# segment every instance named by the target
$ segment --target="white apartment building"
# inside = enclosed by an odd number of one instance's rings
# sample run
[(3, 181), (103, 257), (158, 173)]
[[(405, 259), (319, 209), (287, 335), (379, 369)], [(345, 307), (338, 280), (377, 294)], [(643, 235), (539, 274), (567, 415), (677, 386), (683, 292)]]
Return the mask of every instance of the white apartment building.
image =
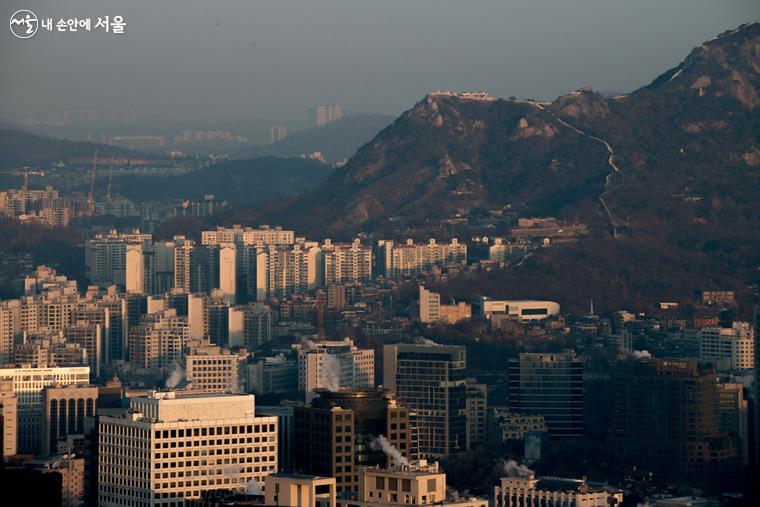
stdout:
[(699, 330), (696, 334), (700, 357), (706, 360), (715, 361), (718, 370), (747, 370), (755, 368), (754, 357), (755, 346), (753, 330), (749, 322), (734, 322), (731, 328), (706, 327)]
[(195, 241), (187, 239), (183, 236), (175, 236), (173, 243), (173, 287), (189, 293), (191, 290), (190, 286), (191, 280), (191, 257), (195, 248)]
[(249, 295), (255, 295), (255, 300), (262, 301), (272, 298), (288, 297), (294, 294), (304, 294), (315, 289), (323, 284), (323, 258), (322, 251), (316, 242), (299, 241), (298, 243), (287, 245), (268, 245), (255, 248), (246, 257), (249, 263), (248, 272), (249, 285), (248, 290)]
[(201, 243), (204, 245), (212, 245), (224, 243), (233, 243), (240, 247), (245, 246), (270, 245), (282, 245), (293, 244), (295, 241), (295, 235), (293, 230), (283, 230), (280, 226), (272, 228), (267, 225), (262, 225), (257, 228), (243, 227), (236, 225), (231, 228), (219, 227), (215, 230), (211, 231), (202, 231), (201, 236)]
[(355, 239), (352, 243), (333, 243), (327, 238), (323, 243), (322, 248), (324, 263), (324, 274), (323, 285), (329, 285), (352, 281), (366, 281), (372, 279), (372, 248), (368, 245), (362, 245), (359, 239)]
[(34, 368), (29, 367), (9, 368), (0, 368), (0, 381), (13, 381), (13, 392), (17, 401), (17, 420), (18, 452), (23, 453), (37, 453), (40, 448), (40, 439), (43, 428), (43, 391), (45, 387), (54, 386), (87, 385), (90, 381), (90, 368), (86, 366), (74, 367)]
[(388, 278), (394, 278), (415, 277), (420, 274), (430, 271), (433, 267), (446, 265), (467, 263), (467, 246), (454, 238), (448, 243), (438, 243), (435, 239), (431, 239), (425, 244), (415, 244), (413, 240), (409, 239), (403, 244), (397, 244), (391, 240), (379, 240), (377, 249), (378, 263), (378, 272)]
[(277, 417), (254, 417), (254, 397), (250, 395), (178, 395), (173, 392), (163, 392), (147, 397), (130, 399), (130, 414), (120, 417), (101, 416), (99, 424), (98, 503), (101, 507), (122, 506), (146, 507), (159, 506), (184, 506), (187, 499), (199, 499), (203, 491), (225, 489), (243, 492), (252, 484), (264, 487), (266, 477), (277, 471)]
[(358, 349), (349, 337), (343, 340), (314, 342), (292, 345), (298, 355), (298, 389), (306, 391), (306, 399), (310, 400), (313, 395), (314, 390), (322, 388), (332, 390), (336, 390), (342, 387), (349, 387), (358, 389), (374, 387), (374, 349)]
[(590, 483), (584, 480), (547, 477), (537, 479), (531, 474), (526, 477), (502, 477), (500, 485), (495, 487), (494, 493), (495, 507), (520, 507), (528, 505), (551, 505), (555, 507), (608, 507), (613, 504), (609, 501), (611, 497), (616, 500), (615, 505), (621, 505), (623, 498), (623, 493), (604, 484)]
[(489, 248), (489, 260), (495, 262), (507, 262), (513, 259), (525, 257), (528, 252), (528, 246), (525, 244), (521, 244), (505, 243), (503, 238), (494, 238), (494, 242)]
[(87, 242), (85, 248), (85, 254), (86, 274), (93, 284), (104, 285), (116, 284), (122, 286), (126, 285), (127, 264), (126, 259), (127, 246), (146, 243), (150, 242), (152, 238), (151, 234), (136, 232), (130, 233), (119, 233), (112, 231), (107, 234), (99, 234)]

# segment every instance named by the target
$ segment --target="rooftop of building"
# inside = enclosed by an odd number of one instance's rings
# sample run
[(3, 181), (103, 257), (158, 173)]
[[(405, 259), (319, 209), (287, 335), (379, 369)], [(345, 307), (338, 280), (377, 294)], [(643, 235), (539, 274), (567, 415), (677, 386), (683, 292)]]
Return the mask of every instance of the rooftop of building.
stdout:
[(578, 479), (554, 477), (548, 476), (537, 478), (532, 474), (525, 477), (504, 477), (501, 481), (508, 480), (533, 484), (528, 488), (542, 491), (565, 492), (574, 492), (589, 493), (611, 491), (617, 491), (606, 483), (590, 482), (585, 479), (587, 478)]
[(396, 476), (414, 477), (443, 474), (444, 472), (439, 467), (437, 462), (430, 463), (426, 460), (420, 460), (384, 468), (376, 467), (366, 467), (362, 469), (364, 472), (371, 473)]
[(309, 481), (330, 480), (334, 478), (304, 474), (294, 473), (286, 473), (274, 473), (269, 476), (276, 478), (286, 478), (296, 480)]

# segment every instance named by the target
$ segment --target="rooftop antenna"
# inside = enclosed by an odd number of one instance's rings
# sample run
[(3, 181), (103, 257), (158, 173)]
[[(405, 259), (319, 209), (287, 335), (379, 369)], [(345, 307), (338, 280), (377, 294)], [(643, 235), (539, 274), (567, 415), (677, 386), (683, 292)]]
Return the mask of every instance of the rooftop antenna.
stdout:
[(594, 302), (592, 297), (590, 300), (590, 315), (594, 316)]

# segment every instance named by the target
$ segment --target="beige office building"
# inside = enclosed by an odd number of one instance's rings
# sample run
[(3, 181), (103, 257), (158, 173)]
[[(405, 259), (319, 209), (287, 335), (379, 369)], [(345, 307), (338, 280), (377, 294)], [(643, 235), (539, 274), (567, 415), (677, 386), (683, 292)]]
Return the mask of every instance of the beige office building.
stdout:
[(240, 356), (215, 345), (205, 344), (191, 347), (186, 358), (186, 378), (192, 385), (192, 389), (212, 393), (239, 393), (239, 368)]
[(336, 479), (332, 477), (321, 477), (297, 474), (272, 474), (265, 479), (266, 492), (264, 505), (271, 506), (296, 507), (336, 507)]
[(337, 504), (341, 507), (375, 507), (405, 505), (435, 505), (453, 507), (489, 507), (486, 499), (453, 497), (448, 495), (446, 489), (446, 474), (440, 470), (437, 463), (428, 464), (424, 459), (419, 461), (390, 468), (367, 467), (362, 469), (359, 478), (359, 494), (357, 500), (339, 499)]
[(203, 491), (225, 489), (243, 492), (252, 486), (261, 487), (267, 476), (277, 471), (277, 417), (254, 417), (254, 396), (213, 394), (199, 395), (179, 395), (173, 392), (162, 392), (146, 397), (131, 399), (129, 415), (120, 417), (101, 417), (99, 425), (98, 497), (100, 506), (184, 506), (186, 499), (199, 499)]

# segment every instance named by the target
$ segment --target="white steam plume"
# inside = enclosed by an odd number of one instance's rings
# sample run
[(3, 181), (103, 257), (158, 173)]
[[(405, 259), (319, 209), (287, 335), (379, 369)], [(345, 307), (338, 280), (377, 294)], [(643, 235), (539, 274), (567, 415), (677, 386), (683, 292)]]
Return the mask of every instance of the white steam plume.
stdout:
[(652, 355), (649, 351), (645, 350), (635, 350), (630, 354), (636, 359), (651, 359)]
[(252, 495), (259, 496), (263, 495), (263, 491), (261, 487), (255, 479), (251, 479), (247, 484), (246, 489), (246, 495)]
[(341, 367), (338, 358), (331, 354), (327, 353), (322, 355), (323, 359), (321, 364), (320, 373), (321, 385), (329, 391), (338, 391), (340, 387)]
[(303, 348), (308, 351), (317, 349), (317, 344), (313, 341), (310, 339), (303, 337), (299, 337), (299, 341)]
[(514, 460), (505, 460), (501, 459), (500, 467), (503, 473), (510, 477), (516, 477), (527, 478), (531, 476), (535, 476), (535, 472), (531, 469), (524, 465), (518, 463)]
[(441, 345), (432, 340), (422, 337), (418, 337), (414, 339), (416, 344), (434, 346), (441, 346)]
[(374, 450), (380, 450), (386, 454), (391, 460), (393, 466), (409, 465), (408, 459), (403, 455), (399, 449), (389, 442), (385, 436), (379, 434), (370, 444), (370, 448)]
[(183, 369), (178, 362), (174, 362), (170, 365), (172, 369), (169, 376), (165, 382), (165, 387), (171, 389), (175, 388), (178, 385), (184, 380), (185, 374)]

